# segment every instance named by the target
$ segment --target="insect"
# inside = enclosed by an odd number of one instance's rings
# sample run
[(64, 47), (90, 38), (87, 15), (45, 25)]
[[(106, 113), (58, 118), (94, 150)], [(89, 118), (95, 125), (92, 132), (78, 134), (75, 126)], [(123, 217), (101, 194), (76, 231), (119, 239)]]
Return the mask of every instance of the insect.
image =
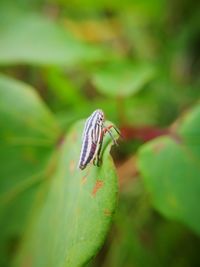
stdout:
[(93, 160), (93, 164), (99, 166), (101, 161), (100, 156), (102, 145), (103, 139), (106, 132), (108, 132), (114, 143), (114, 144), (118, 144), (117, 143), (112, 134), (110, 130), (113, 127), (120, 136), (120, 133), (114, 125), (111, 125), (107, 127), (104, 125), (105, 119), (105, 117), (103, 111), (99, 109), (96, 109), (90, 116), (86, 121), (83, 132), (82, 139), (82, 146), (78, 166), (81, 170), (85, 169), (88, 164)]

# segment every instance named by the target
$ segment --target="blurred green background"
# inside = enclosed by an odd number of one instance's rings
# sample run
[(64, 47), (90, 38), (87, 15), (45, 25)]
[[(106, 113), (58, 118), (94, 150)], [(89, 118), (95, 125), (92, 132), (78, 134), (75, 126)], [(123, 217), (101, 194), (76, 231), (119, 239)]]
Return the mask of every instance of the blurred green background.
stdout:
[[(43, 169), (55, 147), (62, 145), (63, 137), (77, 120), (88, 117), (97, 107), (103, 109), (107, 119), (113, 122), (121, 130), (123, 137), (119, 146), (111, 150), (119, 180), (119, 189), (117, 209), (112, 219), (112, 225), (103, 246), (99, 252), (93, 253), (93, 258), (86, 266), (91, 267), (200, 267), (200, 209), (200, 108), (199, 104), (200, 90), (200, 1), (173, 0), (139, 0), (108, 1), (102, 0), (45, 0), (20, 0), (12, 1), (0, 0), (0, 176), (1, 182), (0, 186), (1, 244), (0, 266), (11, 266), (16, 255), (31, 211), (30, 206), (41, 180)], [(22, 266), (54, 266), (50, 264), (32, 264), (27, 261)], [(22, 90), (29, 85), (33, 87), (30, 94)], [(74, 266), (63, 262), (60, 266)]]

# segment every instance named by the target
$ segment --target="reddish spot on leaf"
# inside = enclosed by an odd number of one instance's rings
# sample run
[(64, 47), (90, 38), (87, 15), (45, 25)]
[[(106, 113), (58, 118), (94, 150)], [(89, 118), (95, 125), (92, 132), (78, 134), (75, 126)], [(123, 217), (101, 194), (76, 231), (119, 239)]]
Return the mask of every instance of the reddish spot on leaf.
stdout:
[(62, 146), (64, 144), (65, 138), (64, 136), (60, 136), (60, 137), (57, 142), (56, 147), (58, 148)]
[(153, 150), (156, 154), (160, 152), (165, 146), (165, 144), (163, 143), (159, 143), (155, 145), (154, 144)]
[(89, 168), (88, 167), (87, 173), (83, 176), (81, 180), (81, 184), (84, 185), (87, 181), (87, 176), (88, 176), (90, 172)]
[(84, 175), (81, 180), (81, 184), (84, 185), (86, 183), (87, 179), (86, 175), (85, 177)]
[(92, 191), (92, 196), (95, 197), (100, 188), (103, 186), (103, 181), (101, 180), (97, 180), (94, 187)]
[(110, 216), (112, 215), (111, 211), (107, 209), (104, 210), (104, 215), (109, 217)]
[(72, 160), (71, 159), (69, 168), (71, 173), (74, 172), (75, 168), (75, 162), (76, 161)]

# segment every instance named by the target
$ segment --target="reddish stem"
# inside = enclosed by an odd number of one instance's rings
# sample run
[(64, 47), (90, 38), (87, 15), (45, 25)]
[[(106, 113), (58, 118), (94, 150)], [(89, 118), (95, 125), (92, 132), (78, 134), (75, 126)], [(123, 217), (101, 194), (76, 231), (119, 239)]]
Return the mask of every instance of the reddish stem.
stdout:
[(127, 126), (123, 126), (120, 128), (122, 136), (125, 140), (128, 140), (139, 139), (145, 142), (155, 138), (159, 136), (166, 135), (171, 135), (171, 133), (169, 129), (162, 129), (151, 126), (146, 126), (134, 128), (134, 127)]

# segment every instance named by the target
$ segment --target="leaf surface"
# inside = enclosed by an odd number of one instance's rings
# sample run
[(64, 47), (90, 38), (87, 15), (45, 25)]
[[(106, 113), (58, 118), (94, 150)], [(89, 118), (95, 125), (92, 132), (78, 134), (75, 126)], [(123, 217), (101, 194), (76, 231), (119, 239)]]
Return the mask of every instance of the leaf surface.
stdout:
[[(103, 55), (100, 49), (94, 46), (82, 42), (74, 38), (67, 29), (58, 25), (49, 19), (33, 13), (20, 13), (16, 12), (11, 16), (3, 19), (0, 29), (1, 40), (0, 45), (0, 65), (24, 63), (42, 65), (47, 65), (49, 64), (70, 66), (74, 64), (87, 62), (99, 59)], [(3, 12), (11, 12), (6, 10)]]
[(78, 122), (72, 127), (63, 144), (58, 166), (55, 172), (45, 185), (39, 196), (43, 195), (44, 203), (39, 209), (36, 202), (34, 216), (31, 220), (30, 228), (28, 230), (16, 264), (16, 266), (25, 266), (28, 261), (29, 266), (49, 266), (63, 266), (72, 267), (83, 266), (91, 257), (95, 255), (103, 243), (111, 221), (116, 204), (117, 190), (117, 180), (115, 171), (110, 154), (110, 144), (106, 145), (109, 139), (105, 140), (103, 155), (103, 163), (101, 167), (90, 165), (83, 171), (79, 170), (77, 167), (81, 144), (81, 135), (83, 127), (83, 122)]
[[(81, 138), (84, 122), (77, 122), (58, 146), (58, 142), (61, 132), (54, 117), (33, 89), (27, 85), (2, 75), (0, 79), (0, 114), (1, 118), (0, 139), (0, 163), (1, 182), (0, 209), (0, 225), (3, 230), (0, 241), (2, 266), (8, 265), (10, 259), (16, 252), (16, 260), (14, 264), (21, 266), (25, 265), (34, 266), (81, 266), (97, 253), (103, 243), (111, 222), (116, 203), (117, 189), (117, 180), (114, 166), (110, 154), (110, 142), (109, 135), (105, 137), (103, 149), (103, 164), (100, 168), (90, 165), (83, 171), (77, 169), (81, 145)], [(11, 249), (14, 245), (15, 250)]]
[(144, 182), (151, 196), (153, 204), (160, 212), (166, 216), (180, 221), (186, 224), (199, 234), (200, 234), (200, 211), (197, 204), (200, 200), (200, 137), (200, 106), (198, 105), (194, 110), (189, 113), (176, 124), (176, 138), (168, 137), (161, 137), (142, 146), (139, 152), (139, 167), (144, 179)]
[(93, 76), (92, 80), (94, 84), (100, 92), (108, 96), (112, 97), (116, 97), (120, 96), (127, 97), (134, 94), (143, 88), (144, 85), (151, 80), (154, 74), (154, 71), (152, 67), (146, 64), (140, 64), (136, 65), (126, 61), (124, 62), (116, 62), (108, 64), (97, 70)]
[(17, 246), (25, 226), (26, 222), (35, 193), (39, 184), (44, 178), (45, 170), (53, 148), (58, 140), (60, 133), (59, 128), (52, 114), (41, 100), (34, 90), (30, 86), (2, 75), (0, 77), (0, 226), (3, 230), (1, 234), (0, 243), (0, 264), (7, 267), (8, 261), (14, 251), (10, 248)]

